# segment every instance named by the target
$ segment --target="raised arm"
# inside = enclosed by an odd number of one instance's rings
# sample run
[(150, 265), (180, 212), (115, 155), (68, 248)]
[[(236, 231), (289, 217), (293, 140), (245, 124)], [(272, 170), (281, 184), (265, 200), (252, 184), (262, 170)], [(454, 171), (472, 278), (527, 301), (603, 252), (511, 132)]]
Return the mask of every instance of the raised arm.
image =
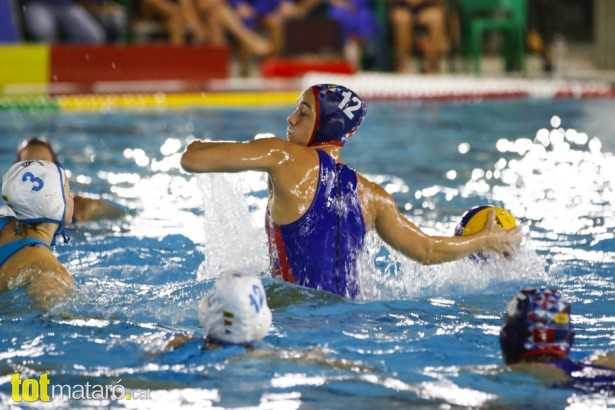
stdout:
[(512, 255), (521, 240), (519, 228), (505, 230), (495, 222), (495, 212), (491, 211), (487, 223), (482, 232), (468, 236), (430, 236), (421, 230), (400, 213), (392, 197), (382, 187), (369, 182), (365, 189), (369, 190), (368, 218), (372, 221), (379, 236), (391, 247), (422, 264), (434, 264), (457, 260), (475, 252), (490, 251), (506, 255)]
[(197, 173), (210, 172), (236, 172), (250, 170), (258, 170), (270, 172), (277, 166), (288, 160), (288, 143), (276, 138), (266, 138), (245, 142), (223, 142), (193, 141), (186, 149), (181, 158), (181, 165), (184, 170)]

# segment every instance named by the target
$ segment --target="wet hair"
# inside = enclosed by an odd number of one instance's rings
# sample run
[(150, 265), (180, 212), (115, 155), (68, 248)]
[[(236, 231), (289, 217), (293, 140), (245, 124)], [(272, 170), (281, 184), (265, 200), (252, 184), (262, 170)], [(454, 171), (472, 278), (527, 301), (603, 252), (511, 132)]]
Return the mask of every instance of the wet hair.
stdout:
[(315, 101), (316, 120), (314, 129), (311, 137), (308, 146), (313, 146), (329, 144), (341, 146), (353, 135), (362, 123), (367, 111), (366, 106), (360, 97), (353, 91), (343, 86), (332, 84), (319, 84), (311, 87), (312, 92), (314, 93)]
[(522, 360), (542, 355), (551, 355), (563, 357), (567, 357), (574, 340), (574, 331), (570, 318), (571, 306), (562, 296), (558, 290), (541, 288), (542, 289), (526, 289), (517, 294), (508, 304), (504, 317), (504, 323), (500, 333), (500, 344), (505, 364), (513, 364)]
[(49, 143), (44, 139), (34, 137), (27, 140), (22, 141), (19, 146), (17, 150), (16, 162), (23, 161), (20, 157), (23, 151), (28, 148), (34, 146), (40, 146), (45, 148), (49, 150), (52, 156), (52, 161), (58, 165), (62, 166), (61, 165), (56, 156), (55, 152)]

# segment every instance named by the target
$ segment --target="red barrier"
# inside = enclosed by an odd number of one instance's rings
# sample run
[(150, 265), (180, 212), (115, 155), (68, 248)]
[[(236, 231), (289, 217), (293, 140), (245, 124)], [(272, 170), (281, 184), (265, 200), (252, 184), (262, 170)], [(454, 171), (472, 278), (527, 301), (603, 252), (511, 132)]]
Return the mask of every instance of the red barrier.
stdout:
[(76, 83), (85, 84), (108, 81), (144, 81), (177, 80), (192, 82), (201, 82), (211, 79), (228, 78), (230, 57), (228, 48), (221, 46), (124, 45), (94, 46), (68, 45), (57, 45), (50, 48), (50, 83)]
[(339, 74), (353, 74), (357, 71), (350, 63), (344, 60), (311, 59), (295, 58), (271, 58), (264, 61), (261, 65), (261, 75), (264, 77), (298, 77), (310, 72), (323, 72)]

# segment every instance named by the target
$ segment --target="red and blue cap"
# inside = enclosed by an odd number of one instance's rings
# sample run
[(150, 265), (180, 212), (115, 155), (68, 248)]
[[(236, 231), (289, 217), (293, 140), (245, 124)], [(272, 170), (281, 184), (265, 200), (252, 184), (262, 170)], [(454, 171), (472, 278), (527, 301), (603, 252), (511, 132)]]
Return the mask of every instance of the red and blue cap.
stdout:
[(367, 111), (366, 106), (360, 97), (353, 91), (343, 86), (332, 84), (318, 84), (311, 87), (315, 97), (316, 107), (316, 123), (311, 137), (308, 146), (314, 146), (331, 144), (341, 146), (353, 135), (362, 123)]
[(558, 290), (541, 288), (539, 289), (524, 289), (508, 304), (504, 319), (504, 324), (500, 332), (500, 343), (505, 364), (514, 364), (523, 359), (539, 355), (553, 355), (563, 357), (567, 357), (574, 340), (574, 331), (570, 318), (571, 307)]

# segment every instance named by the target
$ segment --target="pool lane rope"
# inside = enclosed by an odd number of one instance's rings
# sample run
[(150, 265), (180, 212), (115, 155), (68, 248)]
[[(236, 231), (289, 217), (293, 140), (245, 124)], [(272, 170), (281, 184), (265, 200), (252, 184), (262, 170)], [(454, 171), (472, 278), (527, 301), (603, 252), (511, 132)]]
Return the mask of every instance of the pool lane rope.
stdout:
[(493, 78), (465, 76), (444, 76), (404, 75), (380, 73), (368, 73), (352, 75), (344, 75), (320, 73), (311, 73), (303, 76), (297, 89), (288, 91), (213, 92), (98, 94), (49, 96), (42, 95), (30, 96), (0, 96), (0, 110), (48, 110), (71, 111), (158, 110), (172, 110), (196, 107), (219, 108), (273, 106), (291, 106), (295, 104), (301, 90), (313, 84), (322, 83), (335, 83), (342, 84), (352, 89), (367, 100), (440, 100), (444, 101), (519, 98), (615, 98), (615, 87), (608, 82), (552, 79)]

